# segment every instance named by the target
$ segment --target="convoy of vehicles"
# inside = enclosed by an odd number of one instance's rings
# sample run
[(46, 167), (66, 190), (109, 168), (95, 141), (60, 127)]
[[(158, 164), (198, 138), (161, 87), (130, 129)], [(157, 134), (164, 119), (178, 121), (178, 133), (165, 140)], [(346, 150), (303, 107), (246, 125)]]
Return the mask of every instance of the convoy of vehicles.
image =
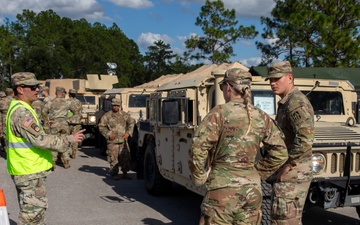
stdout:
[[(173, 181), (201, 195), (205, 193), (203, 187), (195, 187), (191, 181), (191, 176), (188, 166), (188, 151), (191, 145), (194, 132), (201, 121), (214, 106), (224, 102), (222, 94), (217, 84), (223, 77), (226, 70), (231, 68), (243, 66), (240, 63), (204, 66), (188, 74), (183, 75), (157, 88), (150, 96), (146, 108), (146, 119), (138, 121), (138, 141), (139, 145), (136, 153), (137, 159), (137, 173), (143, 174), (147, 191), (151, 194), (161, 194), (167, 192), (171, 187)], [(308, 195), (307, 207), (316, 207), (329, 208), (351, 206), (356, 207), (359, 214), (360, 208), (360, 129), (356, 122), (356, 114), (353, 107), (354, 95), (354, 88), (349, 81), (341, 80), (316, 79), (303, 79), (295, 77), (295, 85), (309, 97), (315, 112), (315, 141), (313, 147), (313, 155), (312, 160), (314, 176)], [(272, 116), (276, 115), (276, 104), (279, 99), (273, 93), (268, 82), (264, 82), (264, 76), (253, 76), (253, 82), (251, 87), (253, 104)], [(262, 223), (267, 224), (268, 220)]]

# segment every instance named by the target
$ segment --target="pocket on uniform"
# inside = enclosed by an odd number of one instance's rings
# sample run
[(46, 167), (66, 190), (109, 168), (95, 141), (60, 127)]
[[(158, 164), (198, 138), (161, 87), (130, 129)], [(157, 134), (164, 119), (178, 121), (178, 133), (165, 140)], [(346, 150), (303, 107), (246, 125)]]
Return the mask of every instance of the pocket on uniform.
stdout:
[(273, 219), (278, 220), (285, 220), (288, 218), (294, 218), (296, 215), (297, 208), (296, 204), (293, 200), (284, 198), (275, 197), (274, 200), (272, 208), (272, 210), (273, 216), (272, 214)]

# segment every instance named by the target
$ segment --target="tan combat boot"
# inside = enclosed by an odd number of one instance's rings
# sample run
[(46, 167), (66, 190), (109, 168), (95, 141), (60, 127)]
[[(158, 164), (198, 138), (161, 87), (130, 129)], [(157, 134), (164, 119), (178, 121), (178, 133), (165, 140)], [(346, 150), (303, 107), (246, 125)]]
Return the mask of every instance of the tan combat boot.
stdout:
[(67, 169), (71, 167), (69, 163), (69, 160), (64, 160), (64, 168)]

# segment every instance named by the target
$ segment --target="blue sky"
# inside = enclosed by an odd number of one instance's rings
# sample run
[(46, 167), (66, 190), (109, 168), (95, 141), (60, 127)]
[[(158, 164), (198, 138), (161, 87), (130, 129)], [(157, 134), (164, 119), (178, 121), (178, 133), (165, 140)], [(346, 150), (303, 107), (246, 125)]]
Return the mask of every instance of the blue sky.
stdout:
[[(38, 13), (45, 10), (51, 9), (60, 16), (75, 19), (85, 18), (89, 23), (99, 22), (109, 27), (115, 22), (128, 38), (133, 39), (138, 45), (142, 54), (144, 54), (148, 46), (160, 39), (169, 44), (175, 53), (181, 54), (184, 50), (184, 40), (188, 39), (192, 34), (202, 35), (202, 29), (195, 25), (195, 21), (205, 0), (0, 0), (0, 25), (5, 17), (13, 20), (17, 14), (21, 14), (23, 9), (27, 9), (32, 10)], [(236, 10), (239, 23), (246, 26), (251, 25), (255, 25), (261, 34), (262, 29), (260, 22), (260, 16), (269, 16), (271, 11), (275, 4), (273, 0), (223, 0), (226, 8), (233, 8)], [(259, 36), (254, 40), (242, 40), (233, 46), (236, 56), (232, 58), (232, 61), (238, 61), (247, 66), (257, 65), (260, 61), (261, 53), (256, 48), (255, 41), (267, 42), (272, 40), (264, 40)]]

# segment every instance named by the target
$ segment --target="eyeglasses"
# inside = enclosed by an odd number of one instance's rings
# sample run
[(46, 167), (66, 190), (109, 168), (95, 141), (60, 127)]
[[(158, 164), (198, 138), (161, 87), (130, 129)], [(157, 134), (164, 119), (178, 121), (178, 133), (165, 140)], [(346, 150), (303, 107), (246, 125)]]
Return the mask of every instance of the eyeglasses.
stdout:
[(40, 86), (38, 85), (29, 86), (27, 85), (21, 85), (20, 87), (24, 88), (28, 87), (26, 88), (30, 88), (31, 91), (35, 91), (35, 90), (40, 88)]

